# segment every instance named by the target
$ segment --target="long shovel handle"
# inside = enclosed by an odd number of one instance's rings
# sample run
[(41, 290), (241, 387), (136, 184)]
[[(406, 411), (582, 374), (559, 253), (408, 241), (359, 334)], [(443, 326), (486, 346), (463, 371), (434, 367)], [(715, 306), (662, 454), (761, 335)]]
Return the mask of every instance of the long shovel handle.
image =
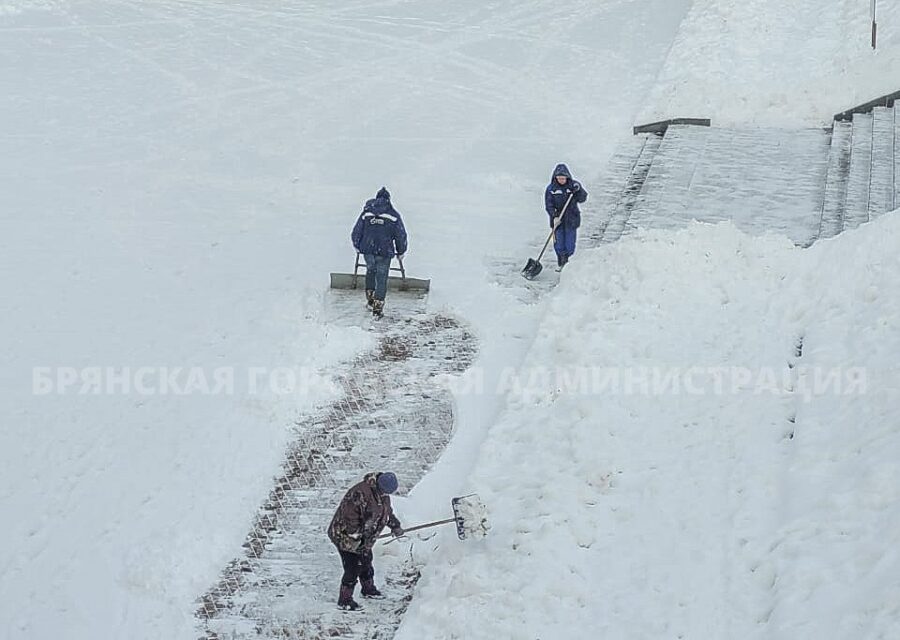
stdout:
[[(409, 533), (415, 531), (440, 525), (451, 523), (456, 521), (456, 518), (450, 518), (448, 519), (440, 520), (427, 523), (415, 526), (404, 530), (404, 533)], [(378, 539), (393, 537), (392, 533), (378, 535)]]
[(569, 195), (556, 224), (552, 228), (544, 245), (540, 253), (537, 258), (537, 262), (540, 262), (554, 234), (558, 227), (562, 222), (562, 220), (574, 195), (574, 192)]

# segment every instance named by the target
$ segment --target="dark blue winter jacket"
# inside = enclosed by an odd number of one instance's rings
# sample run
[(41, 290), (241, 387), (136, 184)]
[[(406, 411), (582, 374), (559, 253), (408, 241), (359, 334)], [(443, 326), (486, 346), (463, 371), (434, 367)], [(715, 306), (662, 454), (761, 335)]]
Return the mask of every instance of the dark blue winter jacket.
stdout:
[[(575, 193), (563, 217), (561, 225), (576, 230), (581, 224), (581, 214), (578, 204), (585, 202), (588, 194), (584, 188), (574, 180), (565, 164), (558, 164), (555, 168), (550, 182), (545, 191), (545, 208), (550, 218), (550, 226), (553, 227), (553, 218), (560, 215), (570, 194)], [(561, 175), (566, 176), (567, 180), (565, 184), (560, 185), (555, 178)]]
[(383, 186), (378, 192), (375, 198), (367, 201), (363, 210), (355, 225), (351, 235), (353, 245), (360, 253), (391, 257), (397, 254), (403, 255), (407, 250), (407, 234), (400, 215), (391, 205), (389, 192)]

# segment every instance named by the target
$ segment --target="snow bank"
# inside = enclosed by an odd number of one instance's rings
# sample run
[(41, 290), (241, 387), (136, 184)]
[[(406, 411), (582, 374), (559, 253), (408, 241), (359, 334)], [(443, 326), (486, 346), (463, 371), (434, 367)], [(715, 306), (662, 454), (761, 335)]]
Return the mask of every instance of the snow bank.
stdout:
[(711, 117), (716, 124), (755, 123), (781, 126), (800, 125), (817, 126), (831, 121), (832, 114), (900, 89), (895, 69), (900, 65), (900, 4), (878, 1), (878, 49), (871, 50), (869, 1), (861, 0), (794, 0), (786, 3), (769, 0), (696, 0), (678, 35), (647, 106), (637, 121), (646, 122), (673, 117)]
[(802, 363), (813, 370), (860, 367), (864, 373), (864, 392), (846, 395), (828, 394), (797, 404), (796, 435), (791, 445), (778, 496), (781, 512), (778, 525), (764, 549), (777, 579), (773, 589), (776, 602), (769, 625), (771, 638), (888, 638), (900, 635), (900, 402), (900, 290), (900, 210), (835, 240), (815, 245), (802, 264), (803, 271), (791, 284), (795, 312), (806, 327)]
[[(714, 638), (889, 637), (897, 633), (898, 546), (900, 509), (897, 458), (900, 448), (898, 368), (890, 359), (900, 350), (900, 218), (895, 215), (804, 251), (777, 237), (747, 237), (729, 224), (650, 233), (585, 253), (567, 271), (523, 370), (510, 379), (507, 411), (490, 432), (468, 488), (481, 494), (491, 510), (492, 532), (486, 540), (457, 543), (446, 537), (438, 550), (419, 549), (428, 558), (417, 593), (397, 638), (650, 637)], [(817, 390), (812, 381), (818, 370), (838, 377)]]

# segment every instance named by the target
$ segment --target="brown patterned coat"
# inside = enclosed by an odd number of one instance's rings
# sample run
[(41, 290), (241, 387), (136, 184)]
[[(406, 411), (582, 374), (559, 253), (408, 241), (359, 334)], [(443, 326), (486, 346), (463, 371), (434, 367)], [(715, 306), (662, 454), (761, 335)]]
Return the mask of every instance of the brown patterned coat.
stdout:
[(328, 528), (328, 537), (340, 550), (352, 553), (364, 553), (370, 551), (378, 535), (386, 526), (392, 529), (400, 527), (400, 523), (393, 513), (390, 496), (379, 490), (376, 485), (377, 473), (369, 473), (346, 493), (336, 511)]

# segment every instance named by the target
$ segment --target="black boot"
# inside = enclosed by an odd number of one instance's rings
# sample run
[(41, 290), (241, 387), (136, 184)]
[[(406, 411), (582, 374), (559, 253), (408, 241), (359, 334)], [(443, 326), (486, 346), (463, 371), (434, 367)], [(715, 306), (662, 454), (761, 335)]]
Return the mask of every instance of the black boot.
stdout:
[(367, 307), (371, 310), (374, 304), (374, 290), (366, 290), (365, 293), (367, 302), (366, 303)]
[(373, 304), (372, 311), (374, 318), (382, 318), (383, 316), (384, 301), (375, 299)]
[(557, 260), (559, 269), (560, 268), (564, 266), (565, 262), (565, 256), (562, 254), (557, 254)]
[(355, 587), (355, 584), (349, 586), (342, 583), (340, 588), (340, 592), (338, 602), (338, 607), (345, 610), (354, 611), (361, 608), (359, 604), (353, 599), (353, 591)]
[(361, 587), (361, 596), (368, 598), (374, 598), (379, 599), (384, 597), (382, 593), (375, 585), (373, 577), (365, 580), (360, 579)]

